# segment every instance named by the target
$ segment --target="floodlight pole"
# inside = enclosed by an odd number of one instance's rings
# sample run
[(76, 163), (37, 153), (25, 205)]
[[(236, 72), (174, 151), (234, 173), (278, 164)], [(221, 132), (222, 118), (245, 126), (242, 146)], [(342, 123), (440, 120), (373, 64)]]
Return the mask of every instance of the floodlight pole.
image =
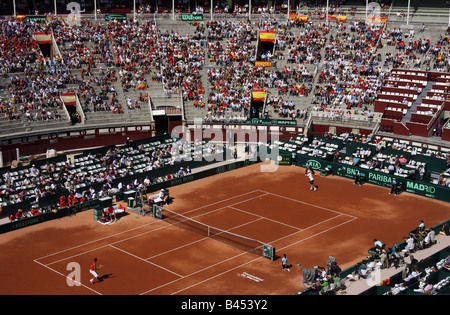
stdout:
[(407, 16), (407, 25), (409, 25), (410, 10), (410, 0), (408, 0)]
[(287, 16), (287, 18), (289, 22), (290, 12), (290, 0), (288, 0)]
[(368, 19), (367, 21), (368, 17), (368, 0), (366, 0), (365, 16), (365, 21), (367, 24)]

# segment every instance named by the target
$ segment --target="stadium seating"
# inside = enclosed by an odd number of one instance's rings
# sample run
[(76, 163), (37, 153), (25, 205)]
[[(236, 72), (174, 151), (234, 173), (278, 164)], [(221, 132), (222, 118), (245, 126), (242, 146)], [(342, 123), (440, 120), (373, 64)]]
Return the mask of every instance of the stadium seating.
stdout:
[[(197, 161), (201, 162), (209, 157), (223, 155), (225, 150), (220, 146), (203, 141), (195, 141), (187, 143), (181, 139), (174, 139), (169, 136), (151, 138), (126, 146), (112, 146), (89, 150), (70, 159), (65, 156), (61, 156), (17, 169), (2, 168), (1, 189), (0, 195), (3, 200), (3, 208), (11, 205), (20, 204), (25, 215), (31, 208), (50, 208), (68, 206), (60, 203), (60, 196), (74, 196), (73, 202), (77, 203), (116, 194), (119, 190), (123, 191), (143, 185), (145, 174), (149, 181), (146, 186), (172, 178), (185, 175), (185, 169), (181, 174), (178, 165), (185, 165), (179, 163)], [(3, 211), (2, 217), (9, 212)]]
[[(380, 283), (373, 284), (367, 289), (359, 293), (361, 295), (406, 295), (426, 294), (433, 295), (445, 294), (450, 285), (450, 277), (448, 269), (442, 268), (449, 258), (450, 252), (448, 247), (442, 249), (418, 261), (414, 257), (411, 253), (405, 253), (405, 240), (386, 248), (388, 264), (385, 268), (393, 271), (392, 275), (385, 279), (380, 279)], [(374, 273), (378, 272), (382, 267), (379, 254), (369, 248), (368, 255), (365, 259), (350, 267), (340, 272), (340, 277), (345, 280), (343, 286), (327, 292), (326, 294), (345, 294), (346, 287), (355, 285), (354, 281), (365, 281)], [(410, 272), (413, 266), (418, 267), (418, 276), (406, 284), (403, 281)], [(441, 230), (444, 222), (428, 229), (434, 231), (437, 236)], [(308, 288), (298, 293), (304, 295), (315, 294), (312, 288)], [(427, 292), (422, 291), (427, 282), (433, 284), (432, 289)], [(318, 277), (317, 281), (323, 282), (322, 277)], [(364, 263), (365, 269), (360, 268)], [(436, 245), (430, 245), (426, 247), (429, 248)], [(416, 251), (420, 251), (426, 249), (422, 248)], [(319, 294), (325, 294), (323, 291)], [(338, 292), (342, 290), (343, 293)]]

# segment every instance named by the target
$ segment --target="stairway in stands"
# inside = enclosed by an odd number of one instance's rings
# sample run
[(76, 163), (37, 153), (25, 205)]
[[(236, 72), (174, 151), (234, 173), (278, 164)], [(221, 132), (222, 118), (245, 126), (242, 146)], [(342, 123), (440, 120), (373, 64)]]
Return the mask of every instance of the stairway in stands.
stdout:
[(402, 123), (405, 123), (411, 119), (411, 114), (416, 112), (417, 110), (417, 106), (421, 104), (423, 99), (427, 96), (427, 93), (431, 90), (433, 83), (434, 82), (428, 81), (427, 85), (423, 88), (422, 92), (418, 95), (417, 99), (413, 102), (412, 106), (408, 109), (407, 113), (403, 116), (402, 121)]

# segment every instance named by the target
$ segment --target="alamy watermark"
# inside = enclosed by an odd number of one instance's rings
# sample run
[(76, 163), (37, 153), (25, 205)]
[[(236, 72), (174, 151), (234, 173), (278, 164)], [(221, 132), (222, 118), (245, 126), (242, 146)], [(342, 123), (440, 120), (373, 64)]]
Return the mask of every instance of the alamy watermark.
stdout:
[(81, 7), (79, 3), (75, 2), (71, 2), (67, 4), (66, 9), (71, 12), (67, 15), (66, 23), (72, 26), (74, 26), (79, 25), (81, 21), (81, 17), (80, 13), (83, 13), (84, 11), (85, 10), (81, 10)]
[(67, 264), (66, 269), (67, 271), (71, 271), (69, 273), (66, 277), (66, 284), (71, 287), (76, 286), (81, 286), (81, 268), (79, 263), (75, 262), (71, 262)]
[(380, 25), (384, 24), (384, 18), (381, 13), (381, 5), (376, 2), (371, 2), (367, 4), (366, 9), (366, 23), (370, 24), (371, 25)]

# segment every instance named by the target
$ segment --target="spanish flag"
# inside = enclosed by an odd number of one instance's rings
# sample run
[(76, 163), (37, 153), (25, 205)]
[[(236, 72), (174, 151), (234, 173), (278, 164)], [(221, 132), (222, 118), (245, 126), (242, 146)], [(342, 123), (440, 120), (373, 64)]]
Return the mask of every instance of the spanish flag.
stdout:
[(375, 23), (386, 23), (387, 21), (387, 16), (375, 16), (373, 17), (368, 17), (368, 22)]
[(255, 101), (264, 101), (266, 96), (266, 94), (265, 90), (261, 89), (253, 89), (252, 92), (252, 99)]
[(76, 104), (76, 98), (75, 93), (71, 92), (73, 93), (61, 93), (61, 98), (65, 105), (72, 105)]
[(270, 61), (255, 61), (255, 66), (267, 67), (271, 67), (272, 66), (272, 62)]
[(292, 13), (291, 12), (289, 18), (291, 20), (295, 20), (306, 21), (308, 20), (308, 16), (306, 15), (299, 15)]
[(52, 42), (52, 35), (45, 32), (36, 32), (35, 31), (34, 36), (36, 40), (39, 44), (51, 44)]
[(336, 17), (337, 21), (342, 22), (346, 22), (347, 18), (347, 16), (345, 15), (339, 15)]
[(260, 41), (265, 42), (275, 42), (276, 36), (276, 31), (260, 31), (260, 33), (259, 37)]

